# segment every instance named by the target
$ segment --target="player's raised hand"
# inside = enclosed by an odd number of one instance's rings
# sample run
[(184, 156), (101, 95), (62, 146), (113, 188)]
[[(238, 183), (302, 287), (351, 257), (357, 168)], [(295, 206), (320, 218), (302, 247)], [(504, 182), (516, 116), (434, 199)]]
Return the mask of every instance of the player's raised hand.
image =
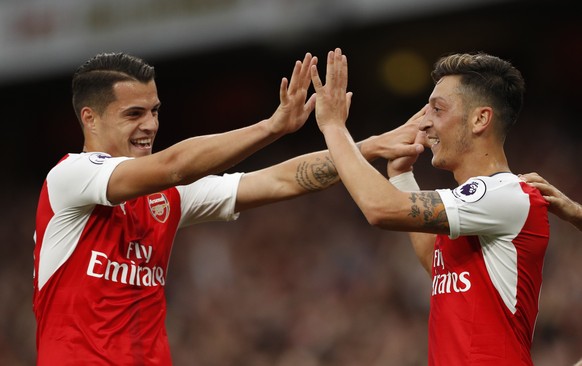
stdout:
[(417, 160), (419, 156), (429, 145), (425, 132), (419, 129), (420, 122), (424, 117), (427, 111), (428, 105), (426, 105), (410, 118), (406, 123), (391, 131), (385, 134), (390, 134), (394, 143), (388, 144), (388, 153), (386, 157), (389, 160), (388, 165), (388, 175), (391, 177), (412, 170), (412, 166)]
[(310, 53), (306, 53), (303, 61), (296, 61), (290, 81), (289, 79), (283, 78), (280, 85), (280, 104), (271, 119), (273, 123), (272, 126), (274, 132), (283, 134), (295, 132), (304, 125), (315, 106), (315, 97), (313, 94), (307, 101), (308, 90), (311, 84), (310, 71), (311, 66), (316, 67), (317, 63), (317, 58), (312, 56)]
[(562, 219), (570, 222), (580, 230), (582, 231), (582, 205), (574, 201), (567, 196), (541, 176), (534, 172), (526, 174), (519, 174), (520, 178), (532, 186), (536, 187), (540, 191), (544, 198), (549, 204), (549, 211), (556, 215)]
[(340, 48), (336, 48), (335, 50), (328, 53), (326, 70), (325, 85), (322, 82), (316, 66), (311, 66), (311, 79), (315, 89), (316, 95), (316, 101), (315, 110), (317, 123), (321, 131), (329, 126), (345, 126), (348, 115), (351, 102), (352, 92), (347, 92), (348, 74), (347, 57), (343, 55)]
[[(414, 163), (420, 153), (424, 151), (425, 147), (429, 147), (425, 132), (419, 130), (420, 121), (424, 118), (428, 104), (412, 116), (407, 122), (392, 130), (375, 137), (375, 142), (379, 147), (373, 156), (383, 158), (389, 160), (405, 157), (411, 158), (410, 164)], [(405, 160), (400, 163), (406, 164)]]

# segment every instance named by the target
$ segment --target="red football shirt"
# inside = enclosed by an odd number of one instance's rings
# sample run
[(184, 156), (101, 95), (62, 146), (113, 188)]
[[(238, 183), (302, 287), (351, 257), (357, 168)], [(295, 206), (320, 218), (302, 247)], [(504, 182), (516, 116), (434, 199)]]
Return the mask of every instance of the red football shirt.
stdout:
[(35, 235), (33, 308), (37, 321), (37, 341), (38, 365), (52, 365), (57, 359), (59, 365), (171, 365), (171, 358), (165, 326), (166, 304), (164, 289), (171, 250), (176, 232), (179, 227), (203, 221), (237, 219), (234, 206), (240, 174), (206, 177), (190, 185), (173, 188), (114, 206), (106, 200), (106, 189), (109, 178), (116, 166), (128, 158), (114, 158), (102, 153), (67, 154), (49, 173), (42, 188), (38, 204)]
[(487, 177), (472, 178), (454, 190), (438, 190), (445, 205), (451, 229), (451, 236), (438, 235), (435, 243), (432, 269), (433, 281), (429, 322), (429, 366), (506, 366), (533, 365), (530, 352), (535, 323), (538, 312), (538, 301), (541, 289), (543, 261), (549, 238), (549, 226), (546, 202), (537, 190), (520, 181), (518, 177), (509, 173), (502, 173)]

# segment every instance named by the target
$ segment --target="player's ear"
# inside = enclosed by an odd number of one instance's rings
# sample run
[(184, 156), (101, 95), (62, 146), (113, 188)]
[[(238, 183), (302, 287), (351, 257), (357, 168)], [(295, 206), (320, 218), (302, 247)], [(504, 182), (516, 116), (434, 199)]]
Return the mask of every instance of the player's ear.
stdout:
[(476, 134), (480, 134), (488, 128), (492, 123), (493, 112), (492, 108), (487, 106), (479, 107), (474, 109), (471, 120), (472, 124), (472, 131)]
[(94, 130), (96, 121), (97, 115), (93, 109), (89, 107), (83, 107), (81, 110), (80, 114), (83, 127), (86, 132), (90, 132)]

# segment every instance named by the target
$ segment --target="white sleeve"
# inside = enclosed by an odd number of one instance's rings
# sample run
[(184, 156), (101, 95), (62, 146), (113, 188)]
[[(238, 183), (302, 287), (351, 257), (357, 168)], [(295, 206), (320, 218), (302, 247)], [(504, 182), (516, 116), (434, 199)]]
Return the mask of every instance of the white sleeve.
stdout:
[(100, 153), (84, 153), (82, 154), (71, 154), (52, 169), (47, 176), (47, 186), (51, 200), (51, 206), (56, 211), (68, 207), (75, 207), (100, 204), (99, 205), (112, 206), (106, 197), (108, 181), (113, 171), (119, 163), (132, 158), (124, 157), (113, 158), (106, 154)]
[(511, 232), (516, 222), (525, 222), (529, 209), (529, 197), (520, 187), (518, 178), (511, 174), (504, 174), (499, 176), (470, 178), (467, 182), (452, 190), (448, 189), (437, 190), (445, 206), (450, 228), (450, 238), (454, 239), (462, 235), (501, 235)]
[(180, 186), (176, 187), (180, 194), (182, 215), (180, 227), (188, 226), (197, 223), (208, 221), (228, 221), (235, 220), (239, 217), (239, 213), (234, 213), (239, 182), (243, 174), (241, 173), (236, 173), (232, 174), (225, 174), (221, 176), (211, 175), (200, 179), (188, 185)]

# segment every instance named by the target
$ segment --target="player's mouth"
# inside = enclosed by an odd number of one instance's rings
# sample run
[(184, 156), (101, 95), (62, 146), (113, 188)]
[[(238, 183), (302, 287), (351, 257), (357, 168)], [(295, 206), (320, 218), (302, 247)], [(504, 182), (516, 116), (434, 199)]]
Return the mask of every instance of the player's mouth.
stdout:
[(440, 139), (436, 137), (432, 136), (428, 136), (427, 138), (430, 146), (432, 148), (439, 144), (440, 143)]
[(141, 138), (139, 139), (134, 139), (130, 140), (131, 144), (141, 149), (148, 149), (152, 147), (152, 139), (150, 138)]

